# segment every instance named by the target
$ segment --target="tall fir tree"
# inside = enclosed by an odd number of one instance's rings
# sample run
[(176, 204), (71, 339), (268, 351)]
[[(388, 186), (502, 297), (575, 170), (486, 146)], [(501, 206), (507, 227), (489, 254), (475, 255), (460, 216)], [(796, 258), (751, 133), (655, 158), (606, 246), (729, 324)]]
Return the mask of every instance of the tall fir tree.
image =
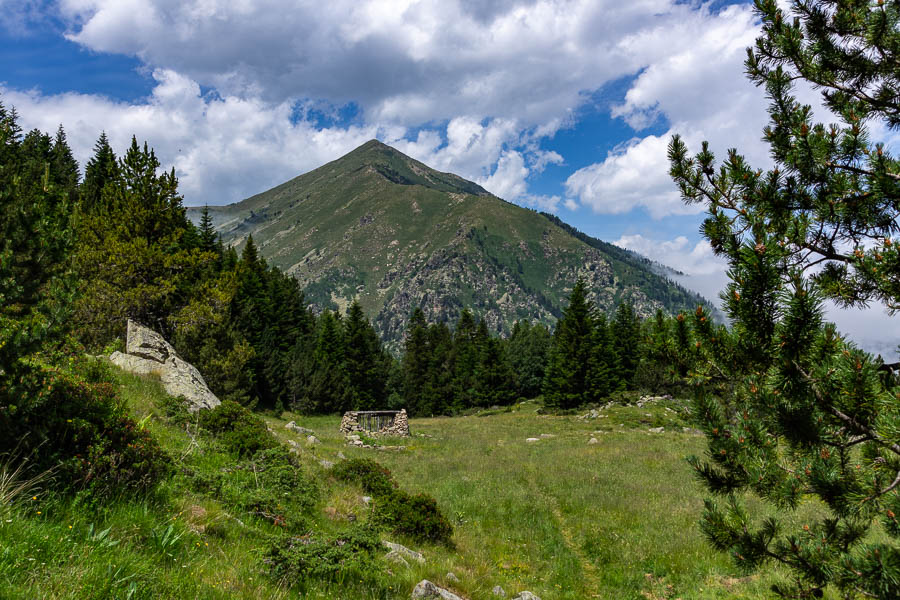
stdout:
[(91, 214), (102, 208), (102, 191), (109, 184), (113, 184), (119, 180), (119, 167), (117, 158), (109, 143), (106, 133), (103, 132), (94, 147), (94, 153), (85, 166), (85, 176), (80, 188), (80, 211)]
[(593, 347), (595, 308), (587, 298), (586, 284), (580, 277), (576, 282), (569, 297), (569, 303), (556, 325), (543, 387), (545, 404), (550, 407), (561, 409), (575, 408), (591, 399), (588, 394), (590, 374), (589, 369)]

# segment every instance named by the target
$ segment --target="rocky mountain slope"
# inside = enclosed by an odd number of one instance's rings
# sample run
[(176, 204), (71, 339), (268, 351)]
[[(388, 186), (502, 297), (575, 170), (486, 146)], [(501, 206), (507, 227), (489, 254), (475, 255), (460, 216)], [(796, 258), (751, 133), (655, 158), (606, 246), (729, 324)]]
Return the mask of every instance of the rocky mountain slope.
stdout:
[[(357, 298), (387, 342), (400, 340), (413, 309), (421, 306), (428, 320), (454, 322), (463, 308), (468, 307), (478, 316), (483, 316), (492, 330), (507, 333), (518, 318), (554, 324), (577, 277), (585, 278), (600, 309), (612, 312), (620, 301), (632, 302), (639, 314), (649, 317), (658, 307), (670, 312), (704, 303), (703, 299), (668, 280), (657, 265), (638, 255), (580, 233), (553, 217), (514, 205), (453, 174), (439, 172), (374, 139), (341, 158), (231, 206), (209, 207), (215, 226), (227, 244), (241, 246), (251, 233), (263, 256), (301, 281), (309, 301), (319, 308), (343, 308)], [(192, 208), (190, 214), (196, 223), (201, 209)]]

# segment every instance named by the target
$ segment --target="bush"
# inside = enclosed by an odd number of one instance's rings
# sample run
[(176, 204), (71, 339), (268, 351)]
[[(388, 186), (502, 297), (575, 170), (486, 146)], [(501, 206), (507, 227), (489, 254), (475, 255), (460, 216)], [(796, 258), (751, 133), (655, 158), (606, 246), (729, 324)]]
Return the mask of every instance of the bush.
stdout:
[(404, 535), (421, 542), (431, 542), (451, 545), (452, 526), (440, 511), (434, 498), (425, 494), (410, 495), (398, 490), (393, 493), (376, 498), (373, 510), (373, 522), (399, 535)]
[(360, 484), (365, 492), (375, 497), (389, 495), (396, 492), (397, 485), (388, 469), (371, 459), (347, 459), (336, 464), (332, 469), (332, 474), (337, 480)]
[(265, 422), (246, 408), (233, 401), (226, 400), (213, 409), (200, 412), (200, 425), (209, 432), (216, 434), (217, 438), (228, 450), (242, 457), (251, 457), (258, 452), (276, 447), (278, 443), (268, 432)]
[[(35, 364), (33, 369), (20, 382), (18, 388), (20, 404), (0, 404), (0, 454), (20, 456), (28, 461), (28, 472), (35, 473), (53, 469), (56, 488), (67, 492), (87, 491), (89, 496), (100, 498), (115, 494), (146, 492), (171, 472), (171, 461), (151, 436), (129, 417), (111, 384), (103, 381), (92, 383), (79, 374)], [(102, 370), (87, 372), (92, 379), (102, 379)]]
[(269, 566), (270, 573), (279, 580), (300, 581), (311, 578), (322, 579), (339, 583), (346, 582), (359, 582), (375, 584), (382, 569), (374, 561), (375, 554), (382, 547), (376, 530), (363, 526), (354, 528), (347, 532), (328, 537), (315, 537), (309, 534), (299, 537), (284, 537), (274, 542), (266, 551), (264, 560)]
[(307, 516), (315, 505), (319, 491), (315, 481), (305, 474), (293, 456), (283, 447), (279, 446), (257, 452), (252, 458), (242, 461), (226, 470), (192, 474), (193, 488), (205, 492), (231, 507), (293, 532), (304, 531), (307, 526)]

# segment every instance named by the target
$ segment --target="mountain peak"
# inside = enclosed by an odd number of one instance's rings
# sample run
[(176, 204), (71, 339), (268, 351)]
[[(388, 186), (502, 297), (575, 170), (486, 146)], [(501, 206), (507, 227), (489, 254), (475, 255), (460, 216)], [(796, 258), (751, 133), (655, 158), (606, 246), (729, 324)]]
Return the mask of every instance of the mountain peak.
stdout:
[(368, 167), (384, 178), (392, 183), (402, 185), (416, 185), (443, 192), (468, 194), (478, 196), (489, 196), (489, 192), (477, 184), (451, 173), (440, 172), (408, 156), (395, 148), (375, 139), (371, 139), (329, 165), (340, 169), (357, 170)]

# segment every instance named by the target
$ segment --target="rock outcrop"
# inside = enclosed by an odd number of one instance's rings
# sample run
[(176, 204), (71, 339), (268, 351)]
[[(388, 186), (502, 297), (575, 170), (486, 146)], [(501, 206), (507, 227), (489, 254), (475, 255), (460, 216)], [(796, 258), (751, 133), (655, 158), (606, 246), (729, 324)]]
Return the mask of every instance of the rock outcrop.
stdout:
[(191, 413), (203, 408), (214, 408), (222, 402), (211, 392), (202, 376), (194, 366), (179, 357), (172, 346), (158, 333), (129, 319), (127, 326), (126, 353), (114, 352), (110, 355), (110, 361), (124, 370), (138, 374), (153, 374), (159, 376), (166, 391), (171, 396), (184, 398)]

